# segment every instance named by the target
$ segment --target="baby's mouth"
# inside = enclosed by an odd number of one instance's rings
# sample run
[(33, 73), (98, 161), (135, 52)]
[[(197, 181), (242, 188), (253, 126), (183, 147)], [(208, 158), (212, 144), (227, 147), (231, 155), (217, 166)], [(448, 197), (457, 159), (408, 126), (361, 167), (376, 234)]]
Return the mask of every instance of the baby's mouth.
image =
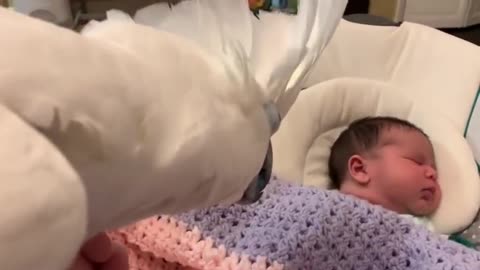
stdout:
[(436, 190), (434, 187), (429, 187), (431, 188), (425, 188), (421, 190), (421, 199), (425, 200), (426, 201), (432, 201), (434, 197)]

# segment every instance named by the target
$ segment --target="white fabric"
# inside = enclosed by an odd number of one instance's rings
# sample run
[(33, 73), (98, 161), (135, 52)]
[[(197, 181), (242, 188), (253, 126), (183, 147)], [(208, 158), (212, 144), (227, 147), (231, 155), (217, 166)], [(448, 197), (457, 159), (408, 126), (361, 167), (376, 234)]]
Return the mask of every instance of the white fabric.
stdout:
[(324, 82), (303, 91), (283, 122), (279, 130), (272, 139), (274, 162), (274, 172), (281, 176), (306, 185), (327, 188), (329, 182), (327, 162), (330, 152), (330, 146), (343, 128), (356, 119), (367, 116), (382, 115), (388, 115), (407, 119), (422, 128), (431, 138), (434, 147), (439, 173), (439, 183), (443, 192), (443, 199), (437, 212), (431, 218), (437, 232), (448, 234), (463, 229), (472, 222), (480, 206), (480, 182), (472, 152), (462, 135), (446, 118), (431, 110), (424, 108), (421, 103), (405, 93), (404, 89), (382, 82), (356, 78), (342, 78)]

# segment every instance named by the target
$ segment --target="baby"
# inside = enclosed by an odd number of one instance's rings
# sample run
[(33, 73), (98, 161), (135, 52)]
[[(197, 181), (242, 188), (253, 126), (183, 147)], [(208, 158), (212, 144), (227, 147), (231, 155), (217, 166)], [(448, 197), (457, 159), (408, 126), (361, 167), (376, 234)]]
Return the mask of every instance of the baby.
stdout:
[[(370, 117), (355, 121), (344, 131), (340, 135), (331, 148), (331, 153), (328, 164), (330, 177), (334, 187), (346, 194), (352, 195), (406, 216), (412, 217), (426, 217), (435, 212), (439, 206), (442, 195), (438, 182), (433, 147), (428, 137), (421, 129), (406, 121), (391, 117)], [(415, 218), (415, 222), (424, 224), (432, 229), (431, 225), (425, 219)]]

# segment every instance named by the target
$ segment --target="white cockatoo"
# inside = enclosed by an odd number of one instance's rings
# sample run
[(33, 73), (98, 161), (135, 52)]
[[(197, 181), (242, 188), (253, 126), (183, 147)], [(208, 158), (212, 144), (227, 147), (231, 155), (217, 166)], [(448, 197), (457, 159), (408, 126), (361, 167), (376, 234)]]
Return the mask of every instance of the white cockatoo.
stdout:
[[(173, 213), (220, 203), (233, 203), (241, 200), (254, 201), (268, 180), (258, 176), (266, 159), (270, 138), (296, 97), (307, 74), (334, 31), (343, 13), (347, 0), (301, 0), (297, 16), (261, 13), (259, 20), (250, 13), (246, 0), (195, 0), (174, 6), (171, 11), (166, 5), (150, 7), (149, 23), (144, 9), (133, 19), (115, 11), (109, 12), (109, 19), (89, 24), (81, 34), (1, 8), (0, 13), (0, 137), (3, 143), (0, 153), (4, 161), (0, 169), (1, 182), (0, 197), (5, 202), (0, 223), (0, 262), (2, 269), (65, 270), (84, 239), (100, 231), (118, 227), (158, 213)], [(282, 21), (286, 26), (285, 33), (269, 33), (269, 25)]]

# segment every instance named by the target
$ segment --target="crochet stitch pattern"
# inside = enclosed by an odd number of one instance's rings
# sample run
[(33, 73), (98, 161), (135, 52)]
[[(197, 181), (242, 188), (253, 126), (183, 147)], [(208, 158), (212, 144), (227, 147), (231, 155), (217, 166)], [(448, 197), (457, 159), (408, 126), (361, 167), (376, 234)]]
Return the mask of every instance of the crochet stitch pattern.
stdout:
[(441, 270), (480, 269), (480, 253), (434, 234), (392, 212), (353, 197), (338, 192), (298, 186), (273, 180), (265, 190), (265, 194), (258, 203), (251, 205), (235, 205), (227, 207), (213, 207), (208, 209), (193, 211), (177, 216), (164, 216), (148, 219), (111, 233), (115, 241), (122, 243), (129, 249), (131, 269), (145, 270), (149, 269), (168, 270), (178, 269), (187, 270), (227, 270), (231, 269), (260, 270), (307, 270), (311, 269), (334, 270), (354, 270), (415, 269)]

